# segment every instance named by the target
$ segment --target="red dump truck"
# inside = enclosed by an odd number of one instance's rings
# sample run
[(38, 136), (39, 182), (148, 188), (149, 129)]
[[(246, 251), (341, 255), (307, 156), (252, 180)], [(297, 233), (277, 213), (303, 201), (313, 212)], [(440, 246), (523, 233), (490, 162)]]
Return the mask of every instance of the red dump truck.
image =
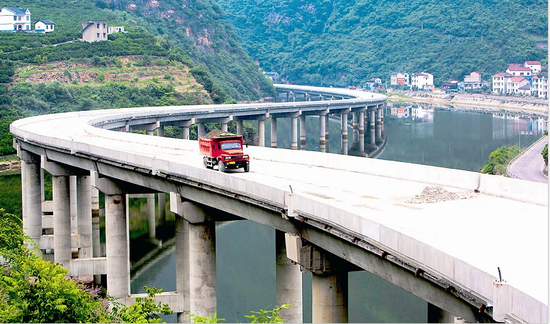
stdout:
[(234, 169), (243, 168), (245, 172), (248, 172), (250, 165), (249, 156), (243, 152), (243, 138), (242, 136), (219, 130), (214, 130), (203, 137), (199, 138), (199, 143), (200, 151), (203, 156), (204, 166), (207, 168), (213, 169), (217, 164), (219, 171), (225, 172), (228, 169)]

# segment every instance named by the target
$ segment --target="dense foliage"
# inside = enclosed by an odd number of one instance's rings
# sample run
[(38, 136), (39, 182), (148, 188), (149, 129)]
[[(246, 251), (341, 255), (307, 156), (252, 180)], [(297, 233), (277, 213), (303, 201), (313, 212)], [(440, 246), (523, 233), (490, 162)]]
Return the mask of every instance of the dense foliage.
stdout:
[(501, 147), (494, 151), (490, 154), (489, 159), (486, 164), (481, 171), (481, 173), (491, 174), (498, 175), (505, 175), (507, 166), (511, 161), (515, 157), (519, 154), (519, 147), (516, 146), (512, 147)]
[(248, 53), (267, 71), (276, 71), (291, 83), (318, 85), (361, 85), (370, 78), (379, 77), (388, 81), (390, 72), (428, 72), (434, 74), (436, 83), (441, 84), (450, 78), (460, 80), (472, 71), (480, 71), (487, 81), (494, 74), (505, 70), (508, 63), (521, 63), (527, 60), (539, 60), (547, 66), (548, 26), (548, 1), (544, 0), (462, 0), (448, 1), (426, 0), (398, 0), (386, 1), (364, 0), (301, 0), (277, 1), (217, 0), (232, 21)]
[(137, 299), (135, 304), (128, 307), (115, 302), (113, 308), (109, 307), (108, 299), (101, 297), (98, 291), (66, 276), (68, 271), (57, 264), (43, 260), (34, 254), (26, 247), (25, 242), (32, 242), (23, 232), (20, 219), (16, 216), (8, 213), (0, 208), (0, 322), (29, 323), (70, 323), (89, 322), (93, 323), (108, 322), (120, 322), (153, 323), (161, 320), (157, 313), (171, 314), (171, 310), (165, 304), (157, 303), (154, 299), (154, 295), (163, 291), (146, 288), (149, 297)]

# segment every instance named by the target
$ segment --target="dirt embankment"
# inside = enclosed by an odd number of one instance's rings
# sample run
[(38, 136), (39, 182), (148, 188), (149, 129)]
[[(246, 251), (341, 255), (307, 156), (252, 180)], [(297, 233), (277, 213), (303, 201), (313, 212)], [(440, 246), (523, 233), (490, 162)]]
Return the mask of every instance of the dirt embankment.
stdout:
[(16, 82), (46, 83), (57, 82), (76, 85), (97, 85), (107, 82), (133, 83), (137, 86), (145, 86), (151, 82), (162, 84), (173, 84), (176, 91), (189, 92), (199, 92), (206, 94), (203, 86), (198, 83), (191, 74), (188, 67), (178, 62), (171, 62), (159, 57), (152, 57), (147, 64), (143, 64), (143, 56), (122, 56), (97, 64), (91, 59), (75, 61), (65, 61), (36, 65), (29, 65), (22, 67), (18, 70), (14, 80)]
[(389, 95), (389, 101), (409, 101), (428, 102), (438, 104), (445, 106), (451, 106), (463, 109), (477, 110), (502, 111), (507, 111), (548, 116), (548, 100), (539, 98), (529, 97), (519, 97), (475, 94), (459, 94), (451, 95), (443, 93), (409, 92), (398, 92), (399, 96)]

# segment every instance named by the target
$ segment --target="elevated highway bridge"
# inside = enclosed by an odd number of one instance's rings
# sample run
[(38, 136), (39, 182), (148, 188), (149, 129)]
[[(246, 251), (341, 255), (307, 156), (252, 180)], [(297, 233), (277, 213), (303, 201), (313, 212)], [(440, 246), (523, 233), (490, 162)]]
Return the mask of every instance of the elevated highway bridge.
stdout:
[[(23, 219), (25, 232), (40, 245), (41, 253), (53, 253), (53, 260), (60, 263), (76, 276), (106, 275), (109, 293), (130, 303), (137, 296), (130, 294), (129, 244), (127, 200), (131, 194), (170, 194), (170, 208), (176, 215), (176, 247), (177, 291), (164, 293), (157, 298), (168, 303), (183, 322), (185, 310), (202, 316), (216, 312), (215, 222), (245, 218), (277, 229), (277, 301), (294, 305), (284, 314), (286, 321), (298, 322), (302, 320), (301, 270), (313, 272), (313, 322), (347, 322), (347, 275), (349, 271), (367, 270), (425, 300), (440, 312), (442, 321), (457, 316), (469, 321), (548, 322), (548, 185), (464, 171), (350, 156), (346, 155), (348, 122), (352, 119), (354, 138), (366, 152), (371, 144), (373, 152), (384, 141), (381, 108), (385, 103), (385, 96), (343, 89), (283, 86), (278, 89), (289, 98), (301, 94), (305, 98), (316, 97), (333, 100), (256, 104), (136, 108), (47, 115), (18, 120), (11, 125), (15, 146), (22, 161)], [(204, 168), (196, 141), (189, 140), (189, 126), (197, 123), (199, 134), (204, 133), (203, 122), (220, 122), (223, 129), (231, 119), (239, 123), (245, 120), (258, 120), (260, 146), (249, 146), (246, 150), (251, 157), (250, 173), (239, 171), (224, 173)], [(319, 137), (321, 152), (326, 138), (326, 115), (337, 114), (342, 118), (342, 154), (302, 151), (302, 137), (298, 140), (298, 120), (301, 131), (307, 114), (319, 116)], [(105, 195), (106, 255), (100, 255), (93, 203), (97, 188)], [(277, 118), (292, 118), (293, 150), (276, 149)], [(53, 217), (44, 216), (42, 169), (53, 175)], [(183, 127), (183, 140), (128, 132), (137, 129), (161, 135), (166, 125)], [(265, 119), (271, 119), (271, 148), (265, 148)], [(53, 235), (45, 235), (43, 229), (53, 227)]]

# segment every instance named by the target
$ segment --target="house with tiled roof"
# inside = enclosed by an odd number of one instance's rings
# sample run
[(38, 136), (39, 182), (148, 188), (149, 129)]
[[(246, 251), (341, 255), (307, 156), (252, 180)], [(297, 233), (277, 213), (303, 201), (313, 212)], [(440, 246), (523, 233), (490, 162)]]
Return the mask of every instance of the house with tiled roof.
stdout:
[(35, 32), (40, 33), (46, 33), (53, 32), (54, 30), (54, 26), (55, 26), (54, 22), (53, 22), (49, 20), (40, 20), (36, 22), (35, 22), (34, 26)]
[(29, 10), (20, 8), (12, 7), (5, 7), (0, 10), (0, 31), (10, 31), (8, 32), (17, 31), (31, 31), (31, 14)]
[(542, 71), (542, 65), (540, 61), (525, 61), (524, 66), (525, 67), (529, 68), (532, 72), (532, 75), (537, 75), (541, 73)]
[(467, 89), (472, 89), (481, 88), (483, 85), (482, 77), (480, 72), (474, 71), (464, 77), (464, 89), (469, 90)]
[(530, 95), (530, 83), (529, 79), (524, 77), (518, 76), (512, 76), (506, 80), (506, 94), (512, 95), (513, 94), (521, 94), (526, 95), (524, 94)]
[(520, 65), (514, 64), (510, 64), (506, 72), (514, 76), (520, 76), (527, 77), (532, 75), (532, 70), (528, 67)]

